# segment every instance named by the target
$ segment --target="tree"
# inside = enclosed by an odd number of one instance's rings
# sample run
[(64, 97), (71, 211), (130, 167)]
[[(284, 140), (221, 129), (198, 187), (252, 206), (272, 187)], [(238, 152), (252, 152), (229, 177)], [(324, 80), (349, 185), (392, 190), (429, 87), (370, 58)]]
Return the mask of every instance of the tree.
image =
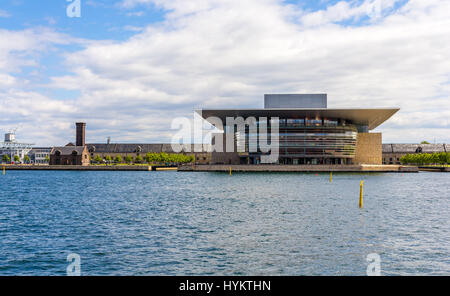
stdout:
[(110, 155), (106, 155), (108, 156), (105, 156), (105, 159), (108, 163), (112, 161), (112, 157)]
[(448, 152), (443, 152), (439, 153), (432, 153), (434, 154), (427, 153), (405, 154), (400, 160), (402, 164), (414, 164), (418, 165), (435, 164), (446, 164), (450, 163), (450, 153)]
[(2, 158), (3, 162), (9, 163), (11, 161), (9, 155), (5, 154), (4, 154)]
[(97, 154), (94, 159), (95, 162), (100, 163), (102, 162), (102, 157), (101, 159), (100, 155)]
[(160, 154), (160, 161), (164, 163), (165, 163), (169, 162), (170, 158), (169, 160), (169, 155), (167, 153), (163, 152), (161, 153)]
[(122, 157), (119, 155), (117, 155), (114, 160), (116, 163), (121, 163), (122, 161)]
[(48, 163), (50, 160), (49, 156), (47, 154), (45, 157), (45, 161)]
[(20, 156), (19, 155), (15, 155), (14, 157), (14, 161), (16, 162), (20, 162)]
[(138, 155), (137, 156), (135, 159), (135, 163), (142, 163), (143, 161), (143, 160), (142, 156)]
[(145, 159), (147, 163), (151, 164), (151, 163), (159, 161), (159, 155), (156, 153), (150, 153), (150, 152), (146, 154)]
[(419, 144), (431, 144), (427, 141), (423, 141)]
[(131, 163), (133, 161), (133, 157), (128, 155), (125, 157), (125, 162), (127, 163)]
[(27, 155), (25, 155), (24, 160), (25, 163), (30, 163), (30, 157)]

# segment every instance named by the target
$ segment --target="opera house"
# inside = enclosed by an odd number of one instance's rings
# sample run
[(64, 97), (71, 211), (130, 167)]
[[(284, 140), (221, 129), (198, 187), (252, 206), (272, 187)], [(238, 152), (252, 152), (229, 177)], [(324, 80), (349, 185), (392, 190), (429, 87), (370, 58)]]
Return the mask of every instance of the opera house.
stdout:
[[(270, 143), (277, 143), (277, 156), (271, 163), (284, 164), (382, 164), (382, 133), (371, 132), (396, 113), (400, 108), (376, 108), (370, 109), (348, 108), (327, 108), (327, 94), (270, 94), (264, 96), (264, 109), (205, 109), (195, 111), (209, 122), (217, 127), (216, 123), (219, 118), (224, 123), (220, 134), (215, 134), (212, 140), (212, 144), (216, 151), (212, 151), (211, 164), (256, 164), (265, 163), (264, 159), (269, 152), (261, 146), (261, 138)], [(257, 132), (248, 125), (240, 129), (235, 128), (235, 122), (229, 119), (243, 118), (247, 124), (249, 118), (256, 118)], [(222, 150), (217, 149), (217, 142), (224, 146)], [(272, 133), (276, 126), (278, 133)], [(225, 147), (233, 147), (232, 151)], [(262, 133), (260, 127), (264, 127)]]

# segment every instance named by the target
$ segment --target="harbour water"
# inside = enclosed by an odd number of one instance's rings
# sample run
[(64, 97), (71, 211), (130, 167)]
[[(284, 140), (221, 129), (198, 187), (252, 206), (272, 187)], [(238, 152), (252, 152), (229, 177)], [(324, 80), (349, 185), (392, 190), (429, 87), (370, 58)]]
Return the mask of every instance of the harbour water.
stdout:
[[(329, 174), (301, 173), (216, 173), (138, 172), (16, 171), (7, 171), (5, 176), (0, 176), (0, 275), (66, 275), (68, 253), (80, 254), (82, 275), (365, 275), (368, 264), (366, 260), (368, 254), (375, 253), (380, 255), (381, 275), (450, 275), (450, 174), (421, 172), (412, 174), (390, 173), (371, 174), (335, 173), (330, 184)], [(364, 209), (358, 209), (360, 180), (364, 180)]]

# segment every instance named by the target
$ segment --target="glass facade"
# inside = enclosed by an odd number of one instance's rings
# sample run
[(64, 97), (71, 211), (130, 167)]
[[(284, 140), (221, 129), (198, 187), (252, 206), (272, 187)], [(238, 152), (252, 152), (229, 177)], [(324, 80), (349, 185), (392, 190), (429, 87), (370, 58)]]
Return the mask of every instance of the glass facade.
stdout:
[[(283, 118), (278, 120), (279, 126), (279, 156), (278, 163), (283, 164), (347, 164), (351, 163), (351, 159), (355, 157), (356, 144), (358, 131), (360, 128), (348, 121), (339, 119), (301, 118)], [(239, 149), (242, 164), (256, 164), (260, 163), (262, 153), (259, 144), (259, 139), (262, 135), (266, 136), (270, 145), (270, 126), (274, 123), (274, 119), (270, 119), (267, 129), (267, 134), (261, 134), (260, 125), (258, 121), (258, 134), (250, 134), (249, 127), (246, 130), (244, 143), (244, 135), (236, 134), (237, 146)]]

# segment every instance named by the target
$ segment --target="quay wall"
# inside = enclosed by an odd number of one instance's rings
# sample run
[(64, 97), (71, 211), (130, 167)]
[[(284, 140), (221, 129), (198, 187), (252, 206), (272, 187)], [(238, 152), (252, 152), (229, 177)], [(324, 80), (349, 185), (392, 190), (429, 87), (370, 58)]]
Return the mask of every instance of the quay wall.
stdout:
[(418, 172), (418, 168), (413, 166), (387, 165), (194, 165), (192, 166), (182, 166), (178, 168), (178, 171), (189, 171), (206, 172), (210, 171), (219, 172), (229, 172), (230, 170), (236, 172)]
[(153, 167), (149, 166), (132, 166), (134, 165), (126, 166), (90, 166), (68, 165), (0, 165), (0, 170), (3, 170), (3, 166), (7, 170), (61, 170), (84, 171), (151, 171)]

